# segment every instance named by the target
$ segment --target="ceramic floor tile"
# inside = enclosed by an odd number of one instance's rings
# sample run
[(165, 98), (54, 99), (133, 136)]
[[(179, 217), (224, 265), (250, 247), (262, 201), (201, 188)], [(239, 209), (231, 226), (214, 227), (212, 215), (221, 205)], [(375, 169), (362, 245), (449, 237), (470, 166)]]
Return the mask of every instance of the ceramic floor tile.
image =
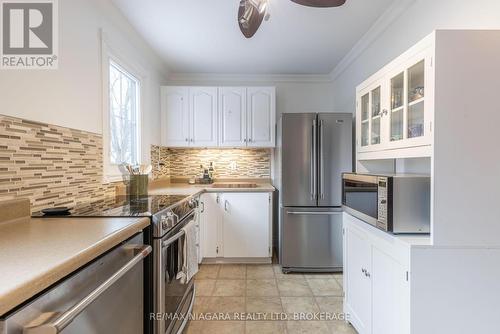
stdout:
[(342, 288), (335, 279), (307, 279), (308, 284), (314, 295), (315, 296), (343, 296), (343, 290)]
[(194, 314), (198, 314), (206, 312), (206, 309), (209, 297), (200, 296), (196, 296), (194, 301), (192, 313)]
[(287, 321), (286, 326), (287, 324), (287, 334), (326, 334), (331, 332), (326, 322), (322, 321)]
[(241, 313), (245, 312), (245, 297), (206, 297), (207, 299), (205, 303), (203, 308), (205, 313), (223, 313), (228, 314), (231, 319), (235, 319), (234, 313)]
[(220, 265), (210, 264), (204, 264), (199, 267), (199, 272), (195, 275), (195, 279), (216, 279), (220, 268)]
[(242, 265), (238, 264), (235, 265), (231, 264), (226, 264), (220, 266), (218, 277), (220, 279), (245, 279), (246, 277), (246, 265)]
[(272, 265), (268, 264), (270, 265), (247, 265), (247, 279), (274, 279), (274, 271)]
[(300, 320), (301, 314), (308, 314), (315, 313), (319, 312), (319, 308), (314, 298), (312, 297), (281, 297), (281, 300), (284, 312), (289, 315), (289, 320)]
[(188, 334), (245, 334), (245, 321), (191, 321), (186, 332)]
[(285, 334), (286, 327), (286, 323), (278, 321), (246, 321), (246, 334)]
[(247, 280), (246, 293), (247, 296), (279, 296), (279, 295), (275, 279), (261, 279), (259, 280)]
[(335, 278), (338, 284), (343, 288), (343, 276), (336, 276)]
[(331, 321), (333, 322), (328, 322), (328, 325), (330, 329), (330, 333), (333, 334), (357, 334), (357, 332), (352, 325), (344, 321)]
[(280, 279), (283, 278), (302, 278), (304, 277), (303, 274), (299, 273), (291, 273), (285, 274), (283, 273), (280, 265), (273, 265), (273, 269), (275, 274), (275, 277)]
[(320, 279), (331, 278), (335, 278), (334, 274), (330, 273), (305, 273), (303, 274), (306, 279)]
[(220, 279), (216, 281), (213, 296), (245, 296), (245, 292), (246, 280), (238, 280)]
[(298, 279), (294, 278), (287, 278), (283, 279), (277, 279), (278, 288), (281, 296), (312, 296), (311, 290), (305, 279), (301, 278)]
[(214, 289), (216, 281), (216, 280), (207, 279), (205, 280), (198, 280), (195, 282), (196, 288), (196, 296), (212, 296)]
[(266, 320), (273, 316), (272, 313), (279, 313), (283, 312), (281, 301), (280, 297), (248, 297), (247, 295), (246, 302), (246, 313), (263, 313), (267, 316)]
[(316, 303), (317, 303), (319, 307), (321, 312), (340, 314), (343, 312), (343, 297), (315, 297)]

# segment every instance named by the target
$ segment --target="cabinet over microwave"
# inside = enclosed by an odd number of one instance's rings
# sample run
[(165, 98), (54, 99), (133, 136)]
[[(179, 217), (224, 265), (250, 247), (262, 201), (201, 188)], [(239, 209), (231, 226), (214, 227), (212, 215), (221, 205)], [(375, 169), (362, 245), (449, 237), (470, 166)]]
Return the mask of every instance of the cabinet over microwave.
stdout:
[(396, 234), (415, 233), (430, 233), (430, 177), (425, 175), (403, 174), (391, 174), (383, 175), (344, 173), (342, 177), (342, 202), (344, 210), (348, 213), (384, 231)]

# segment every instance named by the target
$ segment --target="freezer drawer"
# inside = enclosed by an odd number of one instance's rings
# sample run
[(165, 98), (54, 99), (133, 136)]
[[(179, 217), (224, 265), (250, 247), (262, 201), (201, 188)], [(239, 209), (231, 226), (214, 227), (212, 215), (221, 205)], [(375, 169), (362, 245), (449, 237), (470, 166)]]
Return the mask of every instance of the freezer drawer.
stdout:
[(284, 271), (342, 271), (342, 208), (302, 208), (286, 207), (282, 209), (281, 238), (281, 264)]

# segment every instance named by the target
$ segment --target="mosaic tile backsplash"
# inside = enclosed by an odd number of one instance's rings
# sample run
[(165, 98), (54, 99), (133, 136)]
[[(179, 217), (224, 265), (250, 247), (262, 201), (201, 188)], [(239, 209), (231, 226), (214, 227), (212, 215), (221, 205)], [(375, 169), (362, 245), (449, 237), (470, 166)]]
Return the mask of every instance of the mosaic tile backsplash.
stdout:
[[(214, 178), (271, 178), (271, 149), (194, 149), (168, 148), (156, 146), (152, 146), (151, 156), (153, 168), (153, 178), (155, 179), (168, 177), (173, 178), (198, 177), (200, 174), (200, 165), (208, 167), (209, 163), (213, 162), (215, 167)], [(158, 165), (159, 160), (162, 165)]]
[(32, 212), (38, 211), (43, 208), (58, 206), (71, 206), (77, 203), (100, 199), (106, 196), (114, 195), (116, 184), (102, 184), (103, 173), (102, 142), (102, 135), (6, 116), (0, 115), (0, 200), (24, 197), (31, 199)]

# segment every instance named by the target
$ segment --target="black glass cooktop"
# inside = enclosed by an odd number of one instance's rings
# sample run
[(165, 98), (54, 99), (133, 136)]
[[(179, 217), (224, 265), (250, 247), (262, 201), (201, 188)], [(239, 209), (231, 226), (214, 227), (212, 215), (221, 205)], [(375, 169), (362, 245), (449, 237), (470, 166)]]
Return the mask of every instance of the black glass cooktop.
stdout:
[(31, 216), (36, 217), (55, 217), (60, 216), (65, 217), (69, 216), (78, 217), (128, 217), (132, 216), (145, 217), (149, 217), (154, 215), (159, 212), (175, 206), (180, 207), (187, 206), (187, 203), (181, 203), (190, 196), (183, 195), (153, 195), (139, 198), (126, 196), (109, 197), (96, 201), (80, 204), (69, 208), (69, 212), (58, 215), (48, 215), (38, 211)]

